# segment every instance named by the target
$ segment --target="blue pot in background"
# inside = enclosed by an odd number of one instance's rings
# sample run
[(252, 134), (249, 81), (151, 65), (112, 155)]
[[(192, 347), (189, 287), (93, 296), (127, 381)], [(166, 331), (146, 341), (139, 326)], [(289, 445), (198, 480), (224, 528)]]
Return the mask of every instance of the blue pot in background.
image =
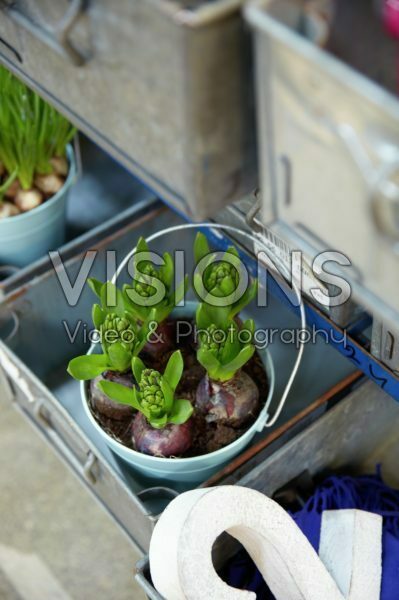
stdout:
[(69, 172), (63, 187), (51, 198), (36, 208), (23, 214), (0, 220), (0, 264), (21, 267), (26, 266), (49, 252), (58, 248), (65, 242), (66, 222), (66, 203), (70, 188), (76, 178), (76, 163), (72, 146), (68, 145), (67, 150), (67, 155), (69, 163)]

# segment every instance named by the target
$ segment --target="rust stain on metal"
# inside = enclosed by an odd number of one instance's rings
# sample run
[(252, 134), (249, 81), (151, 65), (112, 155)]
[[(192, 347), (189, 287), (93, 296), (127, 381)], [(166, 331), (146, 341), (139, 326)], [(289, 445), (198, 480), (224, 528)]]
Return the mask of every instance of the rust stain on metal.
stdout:
[(32, 286), (36, 282), (35, 278), (28, 283), (18, 288), (13, 292), (4, 298), (4, 302), (5, 304), (9, 304), (13, 302), (17, 299), (25, 295)]

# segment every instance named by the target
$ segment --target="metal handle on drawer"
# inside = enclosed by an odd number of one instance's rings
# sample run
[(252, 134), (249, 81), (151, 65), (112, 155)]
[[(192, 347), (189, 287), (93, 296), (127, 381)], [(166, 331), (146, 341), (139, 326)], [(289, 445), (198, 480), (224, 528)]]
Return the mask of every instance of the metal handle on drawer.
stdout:
[[(10, 320), (12, 321), (12, 325), (11, 329), (7, 335), (5, 337), (1, 338), (4, 343), (7, 344), (15, 337), (18, 332), (20, 325), (20, 321), (18, 315), (15, 311), (11, 310), (10, 313)], [(0, 296), (1, 298), (1, 293)]]
[(67, 460), (82, 477), (84, 479), (89, 483), (93, 485), (96, 483), (97, 479), (93, 471), (93, 467), (97, 464), (97, 459), (91, 450), (88, 451), (86, 461), (82, 464), (54, 428), (52, 422), (43, 411), (46, 406), (45, 400), (41, 399), (36, 401), (34, 408), (34, 414), (36, 418), (46, 430), (52, 441), (57, 448)]
[[(220, 230), (238, 234), (255, 244), (259, 244), (267, 256), (273, 264), (278, 264), (278, 268), (287, 281), (290, 281), (291, 275), (283, 261), (271, 251), (269, 242), (267, 241), (263, 227), (257, 227), (253, 234), (230, 225), (210, 222), (199, 224), (202, 229), (207, 228), (211, 230)], [(265, 419), (263, 427), (270, 427), (274, 425), (279, 417), (284, 407), (295, 378), (299, 369), (305, 346), (305, 342), (300, 335), (298, 353), (292, 370), (280, 399), (272, 417), (268, 412), (272, 397), (270, 397), (268, 403), (264, 406)], [(168, 233), (175, 233), (181, 230), (191, 229), (200, 227), (198, 223), (185, 223), (180, 225), (175, 225), (156, 232), (146, 237), (145, 241), (148, 243), (157, 239)], [(292, 278), (291, 284), (299, 307), (302, 331), (306, 331), (306, 317), (304, 305), (300, 290)], [(112, 283), (116, 283), (117, 278), (137, 250), (135, 246), (125, 257), (118, 267), (112, 279)], [(257, 211), (250, 213), (252, 220), (260, 208), (260, 198), (257, 198)], [(91, 348), (95, 347), (95, 343), (93, 343)]]
[(4, 351), (1, 351), (0, 357), (1, 363), (5, 371), (13, 382), (17, 385), (22, 392), (30, 403), (35, 402), (35, 398), (33, 393), (30, 388), (28, 383), (21, 373), (17, 366), (12, 362)]
[(70, 63), (76, 66), (84, 65), (85, 57), (74, 48), (69, 39), (69, 35), (75, 24), (82, 14), (84, 10), (85, 0), (72, 0), (67, 10), (63, 16), (55, 26), (51, 26), (44, 22), (40, 25), (35, 23), (28, 17), (11, 6), (7, 10), (8, 16), (18, 25), (22, 27), (36, 38), (68, 59)]
[(1, 265), (0, 268), (0, 277), (1, 279), (5, 279), (17, 273), (20, 269), (21, 268), (13, 265)]
[[(333, 129), (343, 143), (367, 184), (370, 192), (370, 208), (373, 221), (378, 231), (385, 240), (396, 245), (399, 240), (399, 149), (395, 147), (392, 150), (390, 159), (375, 166), (372, 161), (354, 128), (348, 124), (334, 124)], [(395, 174), (398, 178), (398, 184), (391, 180)]]
[[(147, 500), (155, 499), (159, 499), (159, 496), (167, 498), (169, 497), (171, 501), (179, 495), (177, 491), (167, 487), (161, 486), (155, 486), (153, 487), (144, 489), (140, 491), (137, 495), (140, 500), (144, 502)], [(152, 514), (148, 514), (149, 519), (155, 521), (158, 519), (159, 515)]]

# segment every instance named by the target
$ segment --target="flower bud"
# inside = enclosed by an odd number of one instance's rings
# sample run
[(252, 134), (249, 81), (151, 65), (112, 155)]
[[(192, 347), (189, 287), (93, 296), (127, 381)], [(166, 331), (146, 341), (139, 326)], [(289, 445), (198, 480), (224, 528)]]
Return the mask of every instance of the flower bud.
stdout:
[(124, 349), (128, 351), (132, 349), (135, 337), (135, 333), (129, 321), (125, 318), (118, 317), (115, 313), (108, 313), (101, 327), (101, 332), (103, 336), (107, 332), (111, 332), (114, 334), (112, 339), (107, 340), (107, 336), (105, 336), (105, 341), (111, 343), (118, 341), (120, 341)]
[[(201, 343), (202, 347), (212, 352), (216, 356), (223, 350), (225, 343), (225, 336), (223, 330), (218, 330), (214, 324), (211, 324), (201, 336)], [(219, 335), (223, 333), (223, 336)]]
[(209, 271), (207, 277), (206, 286), (209, 291), (221, 285), (224, 279), (230, 279), (236, 289), (238, 282), (238, 273), (233, 265), (225, 261), (220, 261), (210, 266)]
[(139, 385), (141, 392), (142, 398), (141, 402), (143, 407), (155, 416), (161, 414), (164, 403), (164, 397), (160, 385), (161, 376), (158, 371), (150, 369), (144, 369), (141, 374)]
[[(151, 296), (157, 291), (154, 287), (148, 284), (143, 281), (139, 281), (135, 280), (134, 283), (134, 288), (137, 293), (141, 296), (146, 298)], [(157, 272), (152, 264), (147, 264), (142, 268), (141, 273), (152, 277), (157, 277)]]

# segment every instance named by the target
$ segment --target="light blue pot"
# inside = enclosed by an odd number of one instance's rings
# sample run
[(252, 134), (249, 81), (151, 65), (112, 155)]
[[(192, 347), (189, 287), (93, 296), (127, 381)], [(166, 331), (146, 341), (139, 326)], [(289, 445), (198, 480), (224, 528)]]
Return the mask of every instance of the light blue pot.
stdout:
[(68, 145), (67, 154), (69, 165), (69, 172), (63, 187), (51, 198), (35, 209), (19, 215), (0, 220), (0, 263), (20, 267), (28, 265), (51, 250), (57, 249), (65, 242), (66, 220), (66, 203), (69, 191), (76, 178), (76, 167), (73, 149)]
[[(271, 356), (268, 350), (262, 350), (261, 354), (268, 380), (269, 386), (267, 397), (263, 398), (264, 406), (255, 422), (242, 436), (230, 444), (216, 451), (204, 455), (187, 458), (161, 458), (140, 453), (127, 447), (113, 439), (102, 429), (94, 418), (89, 408), (88, 387), (87, 382), (81, 382), (81, 395), (84, 409), (89, 420), (106, 443), (115, 453), (136, 469), (146, 476), (161, 479), (166, 479), (178, 482), (188, 482), (198, 483), (207, 479), (218, 470), (228, 463), (251, 442), (255, 434), (263, 430), (268, 416), (267, 409), (273, 394), (275, 382), (274, 368)], [(184, 309), (178, 308), (173, 313), (173, 317), (184, 318), (192, 317), (195, 311), (196, 302), (186, 302)], [(92, 353), (96, 348), (92, 347), (88, 353)]]

